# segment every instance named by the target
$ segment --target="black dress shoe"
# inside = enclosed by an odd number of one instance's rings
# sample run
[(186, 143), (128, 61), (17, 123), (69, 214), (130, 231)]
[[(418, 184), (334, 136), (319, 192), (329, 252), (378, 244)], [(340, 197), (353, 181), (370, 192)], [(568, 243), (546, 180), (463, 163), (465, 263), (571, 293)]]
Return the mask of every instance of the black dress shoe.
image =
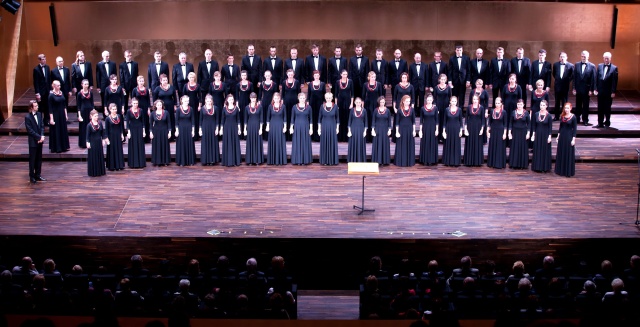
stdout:
[(40, 176), (37, 176), (35, 179), (39, 181), (46, 181), (46, 179)]
[(584, 126), (588, 126), (591, 125), (587, 122), (583, 122)]
[(30, 179), (30, 183), (35, 184), (37, 181), (35, 178), (31, 177)]

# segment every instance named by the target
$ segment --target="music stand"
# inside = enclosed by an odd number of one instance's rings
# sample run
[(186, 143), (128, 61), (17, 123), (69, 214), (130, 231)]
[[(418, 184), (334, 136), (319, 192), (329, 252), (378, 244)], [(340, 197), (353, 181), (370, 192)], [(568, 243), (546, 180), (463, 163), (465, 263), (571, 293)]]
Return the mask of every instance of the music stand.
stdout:
[(348, 162), (348, 175), (362, 175), (362, 202), (361, 206), (354, 205), (353, 208), (359, 210), (358, 215), (362, 215), (365, 212), (374, 212), (376, 209), (365, 209), (364, 200), (364, 184), (366, 176), (379, 175), (379, 167), (378, 163), (354, 162)]

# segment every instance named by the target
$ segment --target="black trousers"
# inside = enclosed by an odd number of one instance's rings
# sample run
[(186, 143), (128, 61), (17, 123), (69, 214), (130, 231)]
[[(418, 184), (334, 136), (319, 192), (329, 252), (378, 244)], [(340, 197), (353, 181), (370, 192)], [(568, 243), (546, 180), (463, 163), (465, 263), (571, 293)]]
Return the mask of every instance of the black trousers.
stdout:
[(41, 143), (34, 147), (29, 146), (29, 174), (30, 178), (38, 178), (41, 174), (42, 158), (42, 154), (43, 144)]
[[(569, 91), (567, 90), (557, 90), (556, 88), (555, 93), (555, 99), (554, 116), (559, 119), (562, 109), (568, 100), (568, 95)], [(576, 117), (579, 119), (579, 116)]]
[(613, 100), (610, 93), (603, 95), (601, 91), (598, 96), (598, 125), (610, 126), (610, 119), (612, 102)]
[(582, 121), (586, 123), (588, 123), (589, 119), (588, 117), (589, 113), (589, 94), (587, 93), (577, 93), (576, 96), (576, 104), (574, 112), (577, 116), (578, 117), (582, 117)]

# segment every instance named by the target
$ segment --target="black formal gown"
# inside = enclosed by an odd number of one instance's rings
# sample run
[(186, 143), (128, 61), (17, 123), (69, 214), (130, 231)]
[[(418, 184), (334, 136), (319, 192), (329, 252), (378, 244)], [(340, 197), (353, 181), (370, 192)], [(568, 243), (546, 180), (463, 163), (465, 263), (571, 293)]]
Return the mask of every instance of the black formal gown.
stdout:
[(310, 106), (306, 105), (301, 110), (299, 104), (295, 104), (292, 109), (292, 126), (295, 128), (292, 136), (292, 141), (291, 164), (304, 165), (312, 163), (312, 152), (311, 137), (309, 134), (312, 114)]
[(59, 153), (68, 151), (70, 148), (68, 133), (67, 122), (65, 111), (67, 107), (66, 99), (63, 94), (57, 95), (51, 91), (48, 96), (49, 114), (53, 116), (53, 120), (56, 124), (49, 127), (49, 148), (51, 153)]
[[(128, 126), (128, 134), (130, 137), (128, 144), (128, 166), (131, 168), (142, 168), (146, 166), (145, 142), (143, 135), (144, 123), (143, 118), (146, 114), (146, 110), (139, 108), (136, 114), (131, 109), (127, 110), (126, 119)], [(144, 131), (148, 134), (148, 129)]]
[(507, 119), (511, 122), (511, 115), (517, 107), (517, 103), (519, 99), (522, 99), (522, 90), (518, 84), (514, 89), (510, 88), (508, 84), (503, 87), (502, 93), (503, 107), (507, 114)]
[[(244, 131), (245, 127), (244, 114), (245, 108), (249, 105), (250, 101), (250, 95), (253, 91), (253, 87), (251, 82), (247, 82), (247, 85), (242, 85), (242, 82), (238, 82), (236, 87), (235, 99), (238, 103), (238, 107), (240, 111), (239, 113), (241, 120), (241, 130)], [(244, 139), (244, 135), (240, 137)]]
[[(199, 117), (200, 111), (198, 110), (204, 101), (201, 97), (200, 87), (197, 83), (195, 86), (190, 86), (188, 82), (183, 86), (182, 94), (189, 97), (189, 105), (193, 110), (195, 132), (199, 131), (200, 125), (200, 121)], [(197, 133), (194, 137), (194, 140), (198, 140), (199, 136)]]
[(246, 139), (245, 162), (248, 164), (262, 164), (264, 161), (263, 140), (260, 134), (260, 127), (263, 122), (262, 106), (258, 105), (254, 107), (247, 105), (244, 112), (244, 122), (247, 133)]
[(223, 108), (225, 96), (225, 90), (224, 83), (220, 82), (220, 84), (216, 86), (215, 81), (213, 82), (212, 82), (209, 89), (209, 93), (212, 97), (213, 99), (214, 107), (219, 108)]
[(164, 103), (164, 107), (168, 114), (168, 118), (170, 126), (171, 136), (172, 139), (175, 138), (175, 115), (176, 105), (179, 104), (174, 87), (170, 85), (166, 90), (160, 86), (156, 87), (153, 93), (153, 100), (162, 100)]
[(91, 147), (88, 150), (87, 158), (88, 176), (95, 177), (105, 175), (106, 173), (104, 156), (103, 141), (106, 138), (102, 124), (99, 121), (97, 125), (94, 125), (91, 122), (87, 123), (85, 135), (86, 142), (89, 142)]
[(236, 107), (229, 109), (225, 106), (222, 113), (221, 124), (223, 126), (222, 149), (222, 165), (227, 166), (239, 166), (241, 162), (241, 158), (240, 141), (238, 133), (238, 127), (240, 123), (239, 109)]
[(132, 90), (131, 96), (137, 98), (139, 102), (139, 108), (142, 110), (144, 127), (147, 132), (144, 138), (145, 143), (150, 143), (150, 124), (149, 109), (152, 107), (150, 94), (149, 89), (145, 88), (143, 91), (137, 87)]
[(122, 86), (118, 85), (115, 89), (110, 86), (103, 90), (104, 94), (105, 104), (105, 109), (107, 109), (107, 114), (111, 114), (108, 110), (109, 105), (112, 103), (116, 104), (117, 108), (119, 114), (122, 114), (122, 109), (125, 103), (125, 99), (124, 92)]
[(560, 119), (560, 124), (558, 142), (556, 156), (555, 173), (562, 176), (571, 177), (575, 175), (575, 146), (570, 145), (572, 140), (576, 135), (577, 127), (577, 120), (575, 115), (573, 115), (569, 118), (564, 117)]
[(176, 113), (176, 120), (178, 133), (176, 144), (176, 164), (180, 166), (187, 166), (195, 164), (195, 147), (194, 136), (192, 136), (192, 130), (195, 135), (194, 125), (195, 127), (195, 116), (194, 112), (198, 110), (190, 107), (185, 111), (180, 106)]
[(267, 165), (287, 165), (286, 136), (283, 132), (283, 128), (287, 119), (285, 110), (284, 109), (284, 105), (281, 104), (279, 107), (269, 106), (267, 120), (269, 123), (268, 144), (267, 155)]
[(436, 105), (433, 105), (430, 109), (426, 108), (426, 103), (421, 110), (420, 121), (422, 134), (422, 138), (420, 140), (420, 162), (425, 165), (435, 165), (438, 161), (438, 138), (435, 134), (436, 128), (438, 124), (438, 109)]
[[(470, 92), (469, 100), (468, 101), (468, 105), (472, 105), (472, 100), (474, 95), (478, 95), (479, 99), (479, 103), (486, 111), (489, 107), (489, 95), (487, 91), (483, 89), (481, 92), (477, 92), (474, 88)], [(485, 127), (483, 131), (482, 140), (483, 144), (487, 144), (487, 134), (486, 136), (487, 131), (486, 127), (484, 124)], [(485, 124), (486, 124), (486, 118), (485, 120)]]
[(503, 136), (508, 124), (507, 116), (505, 110), (500, 110), (499, 112), (495, 109), (493, 109), (489, 117), (490, 136), (488, 144), (488, 149), (487, 166), (493, 168), (502, 169), (506, 167), (506, 140), (503, 140)]
[(219, 128), (221, 113), (219, 107), (207, 108), (203, 106), (200, 113), (200, 128), (202, 129), (201, 144), (201, 163), (204, 165), (211, 165), (220, 162), (220, 158), (219, 139), (218, 135), (215, 135), (215, 130)]
[(522, 169), (528, 168), (529, 161), (528, 141), (527, 143), (526, 135), (529, 131), (530, 123), (530, 118), (528, 112), (524, 111), (522, 115), (518, 115), (516, 111), (514, 110), (511, 115), (509, 129), (512, 135), (509, 154), (509, 168)]
[(77, 110), (80, 114), (83, 120), (83, 121), (79, 123), (78, 146), (81, 148), (86, 148), (86, 141), (87, 143), (86, 135), (87, 135), (86, 131), (88, 126), (87, 124), (90, 120), (90, 113), (94, 108), (94, 100), (93, 95), (91, 91), (89, 91), (85, 94), (82, 90), (79, 90), (76, 95)]
[(121, 115), (118, 114), (116, 118), (112, 118), (110, 114), (105, 120), (105, 133), (110, 143), (107, 146), (106, 159), (107, 165), (107, 169), (111, 171), (116, 170), (121, 170), (125, 168), (123, 150), (124, 122)]
[(552, 132), (552, 125), (553, 121), (551, 115), (548, 113), (541, 117), (540, 112), (537, 112), (531, 120), (531, 130), (532, 134), (535, 133), (535, 138), (533, 143), (532, 170), (538, 172), (547, 172), (551, 171), (552, 149), (551, 143), (548, 142)]
[(444, 130), (447, 134), (447, 138), (444, 140), (443, 153), (443, 164), (447, 166), (459, 166), (461, 162), (461, 144), (460, 131), (463, 125), (462, 110), (459, 106), (455, 113), (452, 113), (448, 106), (444, 116)]
[[(260, 99), (260, 103), (263, 108), (263, 122), (268, 122), (267, 116), (269, 111), (268, 109), (271, 104), (274, 93), (278, 92), (278, 85), (273, 82), (267, 84), (263, 82), (260, 87), (258, 97)], [(263, 140), (268, 140), (268, 132), (266, 132), (266, 126), (263, 126), (263, 134), (262, 136)]]
[(451, 89), (447, 84), (443, 90), (437, 85), (433, 87), (434, 91), (434, 100), (437, 108), (439, 108), (438, 116), (439, 134), (439, 139), (442, 140), (442, 132), (444, 128), (444, 121), (445, 111), (447, 111), (442, 108), (449, 108), (450, 99), (452, 95)]
[(152, 147), (152, 164), (157, 165), (169, 165), (171, 162), (171, 153), (168, 134), (170, 132), (169, 115), (168, 110), (162, 110), (162, 114), (158, 114), (157, 111), (152, 112), (150, 126), (152, 134), (153, 132)]
[(400, 109), (402, 105), (401, 100), (403, 96), (408, 95), (410, 96), (411, 100), (411, 104), (414, 105), (415, 103), (415, 90), (413, 86), (414, 85), (409, 84), (405, 87), (404, 88), (401, 84), (397, 84), (395, 88), (395, 92), (394, 93), (395, 95), (393, 100), (397, 109), (400, 110)]
[(485, 108), (480, 105), (479, 107), (474, 109), (472, 104), (467, 109), (466, 127), (469, 135), (466, 138), (464, 152), (464, 162), (465, 166), (480, 166), (484, 163), (483, 136), (479, 134), (485, 125), (485, 118), (484, 116)]
[(312, 115), (313, 131), (312, 140), (317, 142), (321, 138), (317, 135), (317, 131), (320, 113), (321, 108), (323, 105), (325, 100), (324, 98), (326, 91), (326, 84), (320, 81), (318, 85), (314, 85), (311, 81), (308, 85), (308, 101), (312, 111)]
[(366, 162), (366, 140), (363, 134), (368, 127), (367, 122), (367, 114), (364, 108), (358, 113), (354, 107), (351, 111), (348, 120), (348, 125), (351, 131), (351, 137), (348, 138), (348, 162)]
[[(336, 81), (334, 85), (334, 89), (337, 90), (335, 97), (339, 110), (339, 114), (341, 122), (349, 121), (350, 114), (351, 110), (350, 111), (351, 102), (354, 97), (354, 86), (352, 80), (348, 78), (346, 85), (339, 80)], [(345, 142), (349, 139), (347, 136), (348, 129), (348, 125), (342, 123), (339, 127), (338, 142)]]
[(330, 108), (323, 104), (320, 111), (319, 118), (319, 123), (321, 127), (320, 144), (320, 157), (319, 162), (324, 165), (336, 165), (339, 163), (337, 138), (337, 129), (340, 122), (339, 110), (337, 104), (335, 104)]
[(376, 162), (381, 165), (388, 165), (391, 163), (390, 156), (390, 139), (388, 132), (393, 128), (391, 116), (391, 110), (385, 107), (385, 110), (381, 112), (378, 108), (374, 110), (372, 120), (373, 128), (375, 128), (376, 134), (372, 141), (372, 162)]
[(415, 112), (412, 107), (408, 111), (398, 108), (398, 113), (396, 113), (395, 126), (401, 136), (396, 140), (394, 164), (398, 166), (406, 167), (415, 165), (415, 138), (413, 134), (413, 131), (415, 123)]
[[(294, 79), (293, 84), (288, 82), (286, 78), (281, 84), (281, 92), (282, 98), (286, 112), (287, 122), (288, 128), (291, 124), (292, 116), (292, 112), (294, 105), (298, 103), (298, 96), (301, 90), (300, 82)], [(287, 140), (291, 140), (291, 136), (288, 129), (286, 134)]]
[[(378, 105), (377, 101), (379, 97), (385, 95), (385, 91), (384, 87), (381, 83), (377, 82), (372, 86), (369, 82), (363, 83), (362, 91), (362, 95), (363, 105), (367, 112), (368, 126), (374, 126), (372, 122), (374, 115), (374, 111), (377, 109)], [(372, 135), (368, 133), (367, 137), (367, 141), (372, 142)]]
[(545, 91), (544, 90), (542, 94), (538, 94), (537, 95), (535, 91), (531, 93), (531, 107), (530, 107), (532, 114), (532, 118), (540, 109), (540, 104), (542, 100), (546, 100), (548, 105), (549, 103), (549, 96), (548, 92)]

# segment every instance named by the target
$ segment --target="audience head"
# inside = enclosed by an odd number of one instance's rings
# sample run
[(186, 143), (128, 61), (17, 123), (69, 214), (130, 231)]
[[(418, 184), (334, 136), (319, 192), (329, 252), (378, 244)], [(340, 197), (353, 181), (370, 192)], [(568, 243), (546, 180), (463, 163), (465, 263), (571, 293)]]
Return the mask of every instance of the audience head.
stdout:
[(518, 283), (518, 289), (520, 292), (524, 292), (529, 291), (532, 289), (532, 285), (529, 279), (527, 278), (521, 278), (519, 282)]
[(54, 261), (52, 261), (54, 260), (49, 258), (45, 260), (43, 264), (44, 272), (44, 273), (49, 274), (54, 273), (55, 271), (56, 266)]
[(624, 283), (620, 278), (616, 278), (611, 282), (611, 286), (612, 288), (614, 293), (619, 294), (624, 290)]
[(187, 279), (181, 279), (179, 282), (179, 288), (180, 292), (188, 292), (190, 287), (190, 281)]
[(134, 268), (141, 268), (142, 266), (143, 260), (141, 255), (135, 254), (137, 255), (133, 255), (130, 260), (131, 262), (131, 266)]
[(246, 267), (247, 271), (249, 271), (253, 272), (257, 271), (257, 260), (254, 258), (249, 258), (246, 263)]

